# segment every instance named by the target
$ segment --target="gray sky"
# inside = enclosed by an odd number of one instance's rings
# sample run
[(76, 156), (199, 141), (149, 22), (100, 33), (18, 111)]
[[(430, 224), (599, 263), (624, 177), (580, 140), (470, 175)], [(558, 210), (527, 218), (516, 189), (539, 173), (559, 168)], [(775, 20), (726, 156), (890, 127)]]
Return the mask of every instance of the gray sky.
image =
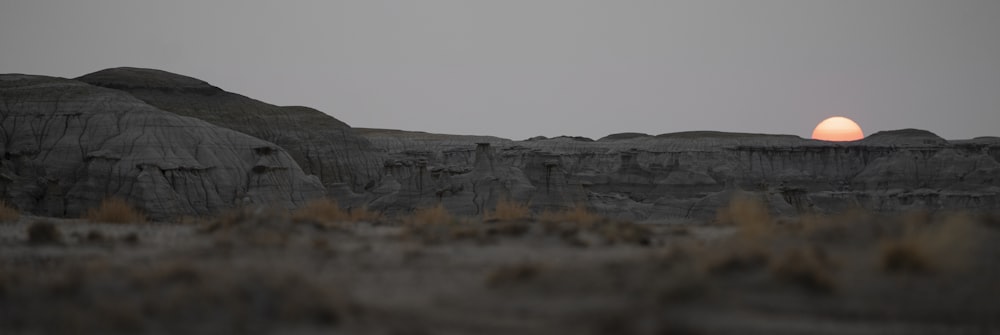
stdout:
[(318, 0), (314, 1), (180, 0), (3, 0), (0, 10), (0, 73), (26, 73), (73, 77), (109, 67), (128, 66), (156, 68), (200, 78), (222, 88), (279, 105), (305, 105), (318, 108), (354, 126), (502, 136), (517, 139), (533, 136), (579, 135), (596, 138), (612, 133), (630, 131), (654, 134), (691, 130), (711, 130), (793, 134), (808, 137), (816, 124), (828, 116), (842, 115), (856, 120), (868, 135), (874, 131), (914, 127), (929, 130), (949, 139), (1000, 135), (1000, 1), (992, 0), (692, 0), (688, 1), (566, 0)]

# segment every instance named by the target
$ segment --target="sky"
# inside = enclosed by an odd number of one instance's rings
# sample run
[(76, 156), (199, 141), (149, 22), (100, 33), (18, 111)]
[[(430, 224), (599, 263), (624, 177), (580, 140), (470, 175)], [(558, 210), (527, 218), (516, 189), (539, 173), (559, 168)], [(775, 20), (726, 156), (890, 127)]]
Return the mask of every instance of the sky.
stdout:
[(71, 78), (107, 68), (125, 66), (155, 68), (199, 78), (224, 89), (277, 105), (303, 105), (317, 108), (355, 127), (389, 128), (455, 134), (492, 135), (515, 139), (567, 135), (597, 138), (620, 132), (663, 133), (700, 130), (787, 134), (809, 137), (814, 126), (827, 117), (841, 114), (858, 122), (865, 132), (910, 128), (926, 129), (950, 139), (1000, 135), (1000, 1), (992, 0), (498, 0), (296, 0), (274, 1), (224, 0), (3, 0), (0, 8), (0, 73), (27, 73)]

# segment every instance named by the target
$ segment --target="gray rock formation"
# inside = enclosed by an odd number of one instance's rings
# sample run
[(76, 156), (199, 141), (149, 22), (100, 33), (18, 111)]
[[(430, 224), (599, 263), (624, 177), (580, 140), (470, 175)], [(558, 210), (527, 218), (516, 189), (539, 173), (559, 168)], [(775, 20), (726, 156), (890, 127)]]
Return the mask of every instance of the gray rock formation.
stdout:
[(316, 177), (305, 174), (287, 152), (275, 144), (193, 118), (181, 116), (161, 110), (124, 92), (95, 86), (74, 80), (28, 75), (0, 75), (0, 149), (4, 153), (0, 162), (0, 191), (7, 202), (31, 213), (52, 216), (77, 216), (109, 196), (122, 197), (146, 212), (153, 220), (184, 215), (208, 214), (248, 203), (269, 204), (291, 208), (325, 193), (323, 186)]
[(909, 129), (876, 133), (861, 141), (838, 143), (808, 140), (793, 136), (700, 131), (655, 135), (622, 132), (596, 140), (579, 137), (535, 137), (521, 142), (486, 136), (446, 135), (383, 129), (354, 129), (324, 113), (304, 107), (278, 107), (219, 89), (199, 80), (156, 70), (119, 68), (93, 73), (74, 80), (18, 75), (2, 75), (0, 90), (4, 155), (0, 172), (0, 192), (20, 208), (45, 215), (76, 215), (108, 195), (124, 196), (156, 218), (188, 214), (207, 214), (245, 202), (274, 203), (290, 208), (319, 195), (333, 196), (348, 206), (364, 205), (393, 214), (441, 203), (456, 214), (482, 215), (503, 199), (526, 202), (537, 212), (583, 205), (607, 215), (627, 219), (710, 218), (736, 194), (753, 194), (767, 203), (776, 215), (841, 211), (856, 207), (888, 212), (918, 208), (936, 210), (999, 210), (1000, 202), (1000, 137), (948, 141), (926, 131)]
[(318, 176), (332, 196), (347, 202), (353, 192), (363, 192), (376, 186), (380, 178), (385, 156), (371, 146), (367, 140), (356, 135), (348, 125), (322, 112), (306, 107), (278, 107), (240, 95), (228, 92), (200, 80), (159, 70), (131, 68), (115, 68), (100, 71), (83, 76), (77, 79), (98, 86), (124, 91), (153, 106), (175, 114), (197, 118), (219, 126), (247, 134), (276, 144), (287, 151), (306, 173)]
[(387, 167), (395, 188), (382, 197), (397, 206), (407, 207), (439, 200), (451, 209), (464, 214), (479, 214), (500, 196), (528, 203), (537, 211), (561, 208), (581, 204), (611, 216), (640, 220), (675, 218), (712, 218), (718, 208), (725, 205), (734, 192), (757, 194), (777, 215), (792, 215), (804, 212), (835, 212), (857, 207), (885, 212), (911, 209), (1000, 210), (1000, 166), (997, 162), (1000, 142), (996, 137), (950, 142), (926, 131), (910, 129), (877, 133), (859, 142), (837, 143), (802, 139), (796, 136), (703, 132), (686, 132), (654, 136), (632, 133), (611, 135), (595, 142), (572, 137), (534, 138), (523, 142), (502, 139), (364, 129), (358, 131), (390, 154), (392, 165)]

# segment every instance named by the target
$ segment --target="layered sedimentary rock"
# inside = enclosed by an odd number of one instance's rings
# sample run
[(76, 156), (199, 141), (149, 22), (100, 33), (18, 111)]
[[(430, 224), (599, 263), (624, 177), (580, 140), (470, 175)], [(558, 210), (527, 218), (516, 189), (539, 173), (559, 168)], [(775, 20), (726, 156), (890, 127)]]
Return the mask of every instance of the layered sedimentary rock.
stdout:
[(220, 210), (250, 203), (263, 204), (293, 208), (326, 192), (318, 178), (306, 174), (285, 150), (276, 144), (194, 118), (181, 116), (159, 109), (126, 93), (73, 80), (29, 75), (0, 75), (0, 150), (4, 154), (0, 163), (0, 191), (7, 202), (25, 211), (48, 216), (77, 216), (109, 196), (122, 197), (143, 210), (153, 219), (214, 213)]
[(82, 76), (78, 80), (95, 85), (127, 92), (146, 103), (166, 111), (203, 120), (218, 126), (234, 130), (274, 143), (283, 148), (294, 158), (306, 173), (318, 176), (332, 196), (347, 200), (351, 193), (360, 193), (372, 188), (379, 182), (385, 157), (364, 138), (357, 136), (348, 125), (324, 113), (308, 107), (279, 107), (220, 89), (200, 80), (159, 70), (132, 68), (113, 68)]
[(319, 195), (333, 196), (345, 205), (398, 213), (441, 203), (456, 214), (482, 215), (504, 199), (528, 203), (536, 212), (582, 205), (611, 216), (629, 219), (710, 218), (735, 195), (753, 195), (765, 201), (776, 215), (840, 211), (856, 207), (882, 211), (921, 209), (1000, 210), (1000, 137), (948, 141), (926, 131), (909, 129), (877, 133), (861, 141), (838, 143), (809, 140), (787, 135), (744, 134), (701, 131), (657, 135), (622, 133), (595, 140), (579, 137), (533, 138), (522, 142), (487, 136), (466, 136), (377, 129), (355, 129), (319, 111), (304, 107), (278, 107), (225, 91), (200, 80), (156, 70), (119, 68), (92, 73), (75, 80), (19, 75), (3, 75), (0, 84), (4, 157), (0, 169), (0, 185), (4, 198), (24, 210), (46, 215), (75, 216), (110, 194), (125, 197), (157, 218), (190, 214), (208, 214), (247, 202), (293, 207)]
[(438, 201), (463, 214), (480, 214), (491, 205), (479, 203), (504, 198), (528, 203), (536, 210), (563, 208), (580, 204), (613, 216), (632, 219), (709, 218), (735, 194), (752, 194), (767, 202), (775, 214), (790, 215), (806, 212), (834, 212), (856, 207), (882, 211), (897, 211), (911, 209), (1000, 210), (1000, 165), (997, 161), (1000, 139), (988, 138), (950, 142), (926, 131), (910, 129), (877, 133), (859, 142), (838, 143), (808, 140), (794, 136), (705, 132), (687, 132), (654, 136), (633, 133), (612, 135), (597, 141), (575, 137), (535, 138), (524, 141), (365, 129), (360, 132), (389, 153), (392, 161), (386, 168), (394, 183), (382, 196), (403, 207)]

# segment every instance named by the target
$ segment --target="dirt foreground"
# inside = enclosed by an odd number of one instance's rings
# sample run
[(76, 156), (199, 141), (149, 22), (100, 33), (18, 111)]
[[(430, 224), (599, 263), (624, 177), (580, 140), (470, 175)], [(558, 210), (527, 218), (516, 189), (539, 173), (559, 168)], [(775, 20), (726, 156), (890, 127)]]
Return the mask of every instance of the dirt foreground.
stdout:
[(574, 216), (479, 220), (454, 219), (422, 220), (373, 218), (360, 222), (332, 222), (258, 209), (217, 218), (167, 223), (114, 224), (27, 216), (0, 225), (0, 334), (72, 333), (112, 333), (453, 334), (1000, 334), (1000, 222), (995, 215), (912, 214), (885, 216), (854, 213), (831, 217), (771, 218), (753, 208), (735, 206), (724, 211), (715, 223), (681, 222), (632, 223)]

